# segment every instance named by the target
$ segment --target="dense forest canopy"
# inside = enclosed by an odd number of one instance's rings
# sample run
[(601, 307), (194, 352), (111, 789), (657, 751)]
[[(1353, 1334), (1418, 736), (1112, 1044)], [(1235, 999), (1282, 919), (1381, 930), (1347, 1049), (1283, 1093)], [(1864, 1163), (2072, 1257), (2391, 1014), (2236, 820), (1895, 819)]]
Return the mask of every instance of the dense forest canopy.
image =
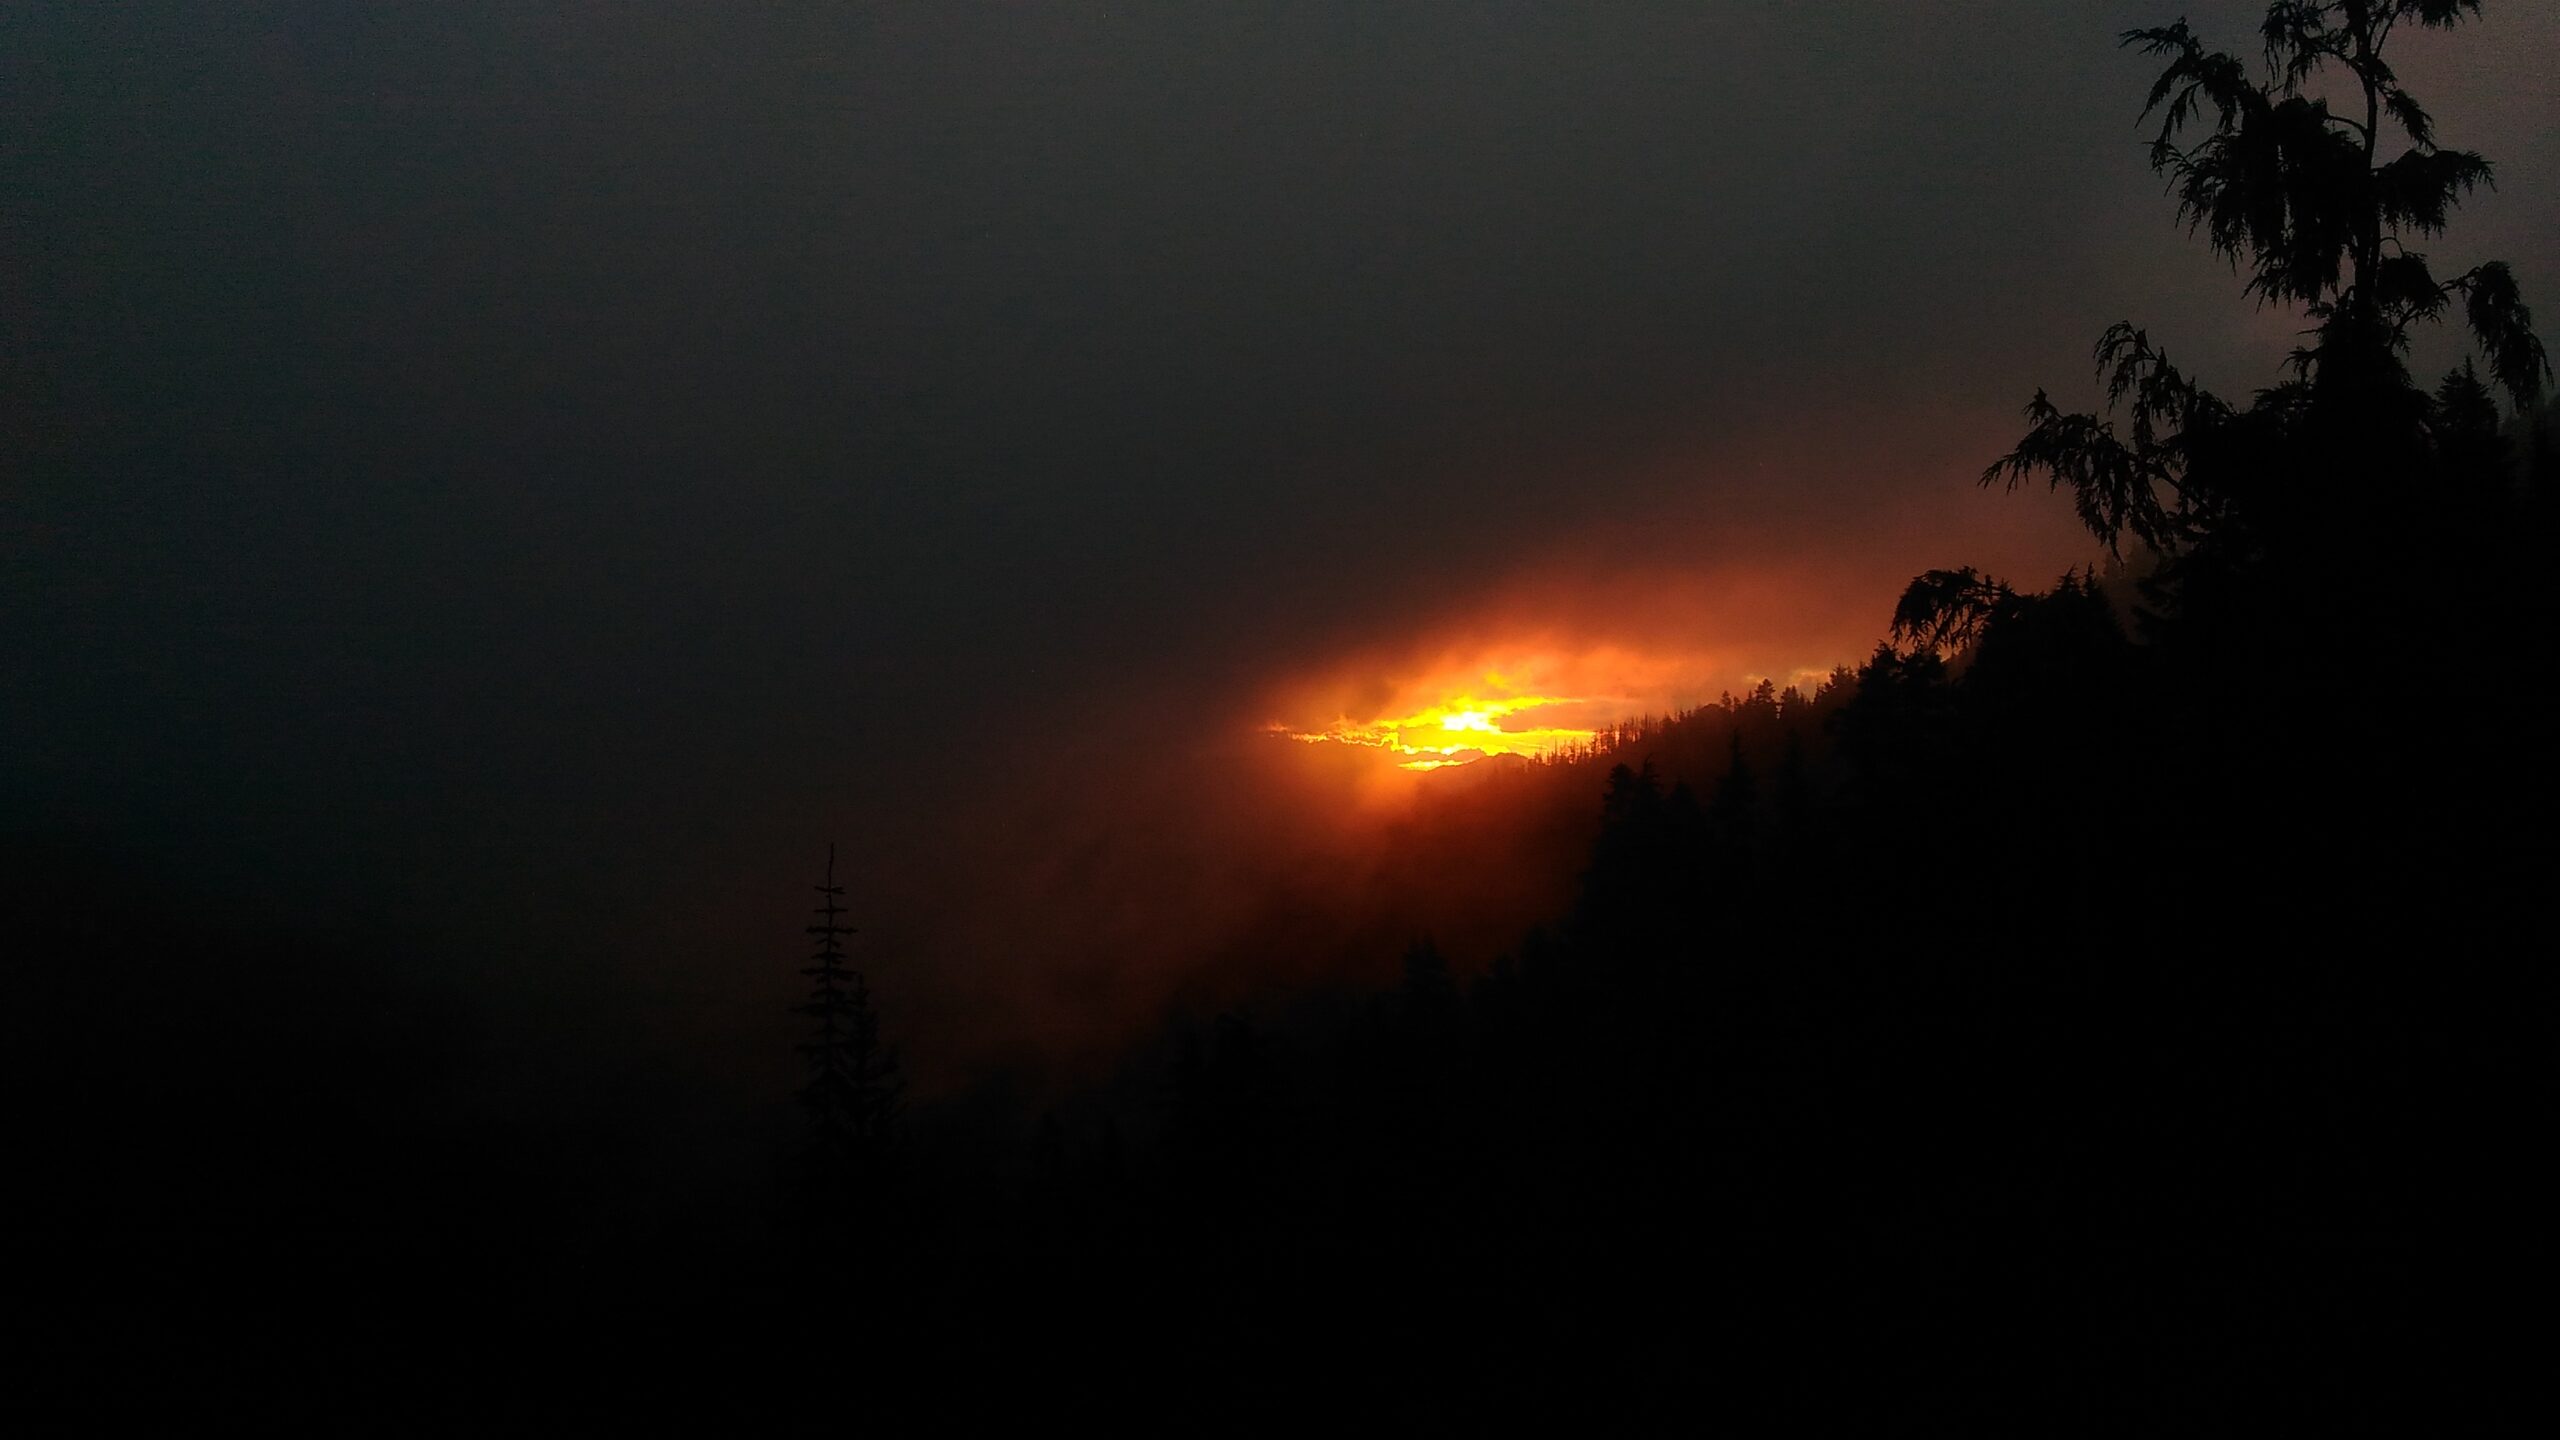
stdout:
[[(1046, 885), (1074, 955), (1013, 1004), (1116, 1027), (995, 1062), (932, 1056), (979, 996), (888, 979), (914, 958), (887, 856), (815, 851), (764, 933), (728, 935), (701, 1008), (753, 1003), (796, 1027), (743, 1098), (680, 1029), (652, 1068), (608, 1063), (633, 1021), (609, 983), (498, 1019), (401, 964), (401, 921), (316, 940), (178, 890), (135, 894), (134, 866), (11, 841), (12, 1053), (36, 1076), (31, 1235), (80, 1278), (39, 1294), (46, 1334), (21, 1356), (84, 1405), (257, 1415), (308, 1427), (559, 1427), (611, 1415), (736, 1426), (999, 1421), (1628, 1424), (1682, 1406), (1700, 1424), (1946, 1428), (2002, 1411), (2075, 1432), (2370, 1423), (2390, 1400), (2423, 1402), (2436, 1429), (2511, 1428), (2541, 1363), (2513, 1305), (2554, 1255), (2541, 1143), (2560, 1093), (2549, 898), (2555, 754), (2542, 682), (2557, 628), (2544, 555), (2560, 494), (2548, 360), (2515, 268), (2460, 252), (2463, 211), (2497, 172), (2399, 78), (2413, 36), (2467, 40), (2479, 0), (2276, 0), (2239, 52), (2185, 20), (2120, 37), (2158, 76), (2131, 97), (2176, 222), (2232, 271), (2227, 301), (2301, 322), (2245, 398), (2208, 389), (2147, 325), (2107, 324), (2094, 350), (2104, 408), (2074, 412), (2042, 390), (1981, 486), (2072, 509), (2089, 555), (2059, 575), (2002, 575), (1960, 549), (1908, 582), (1855, 662), (1623, 718), (1461, 693), (1430, 707), (1374, 686), (1363, 718), (1249, 736), (1300, 764), (1409, 771), (1356, 841), (1263, 804), (1286, 788), (1213, 766), (1138, 800), (1136, 771), (1099, 776), (1125, 829), (1151, 809), (1232, 817), (1258, 867), (1221, 870), (1173, 826), (1148, 846), (1031, 857), (1044, 799), (1028, 783), (967, 810), (956, 765), (924, 774), (979, 837), (963, 897)], [(1182, 975), (1143, 977), (1112, 950), (1226, 922)], [(2410, 368), (2432, 326), (2471, 350), (2440, 378)]]

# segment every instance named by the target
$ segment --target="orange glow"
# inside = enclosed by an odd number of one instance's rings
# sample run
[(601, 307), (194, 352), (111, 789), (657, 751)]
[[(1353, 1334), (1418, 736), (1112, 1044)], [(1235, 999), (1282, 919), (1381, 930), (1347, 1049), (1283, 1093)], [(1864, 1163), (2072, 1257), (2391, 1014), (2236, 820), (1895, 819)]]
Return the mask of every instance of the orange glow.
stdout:
[[(1645, 546), (1623, 534), (1578, 540), (1536, 566), (1414, 606), (1292, 673), (1275, 675), (1252, 701), (1251, 722), (1268, 736), (1295, 741), (1324, 774), (1321, 751), (1371, 759), (1361, 791), (1384, 800), (1409, 796), (1418, 773), (1462, 767), (1483, 760), (1613, 748), (1618, 726), (1685, 713), (1768, 681), (1812, 692), (1840, 664), (1856, 664), (1872, 653), (1903, 584), (1928, 563), (1929, 549), (1912, 541), (1898, 511), (1890, 525), (1833, 536), (1825, 554), (1804, 554), (1800, 538), (1745, 533), (1692, 537), (1700, 558), (1672, 566), (1637, 558)], [(2013, 574), (2060, 573), (2021, 545), (1999, 556)], [(1744, 545), (1778, 553), (1744, 560), (1733, 553)]]
[[(1594, 729), (1562, 724), (1538, 724), (1533, 713), (1587, 705), (1582, 698), (1539, 694), (1488, 697), (1466, 692), (1402, 716), (1383, 716), (1363, 721), (1344, 716), (1318, 731), (1299, 731), (1275, 727), (1304, 743), (1334, 743), (1382, 749), (1410, 758), (1401, 762), (1401, 768), (1425, 772), (1493, 755), (1543, 756), (1569, 746), (1589, 744), (1597, 736)], [(1490, 672), (1483, 677), (1483, 687), (1499, 691), (1504, 677)], [(1529, 721), (1514, 728), (1515, 717)]]
[[(1587, 750), (1624, 722), (1672, 715), (1715, 700), (1724, 689), (1747, 690), (1760, 676), (1735, 669), (1730, 659), (1687, 648), (1654, 649), (1549, 636), (1516, 646), (1445, 652), (1407, 662), (1403, 677), (1388, 678), (1366, 665), (1278, 701), (1283, 711), (1305, 719), (1266, 725), (1268, 733), (1313, 746), (1331, 745), (1375, 752), (1404, 771), (1425, 772), (1468, 765), (1494, 756), (1546, 758)], [(1798, 676), (1781, 672), (1778, 684), (1792, 683)]]

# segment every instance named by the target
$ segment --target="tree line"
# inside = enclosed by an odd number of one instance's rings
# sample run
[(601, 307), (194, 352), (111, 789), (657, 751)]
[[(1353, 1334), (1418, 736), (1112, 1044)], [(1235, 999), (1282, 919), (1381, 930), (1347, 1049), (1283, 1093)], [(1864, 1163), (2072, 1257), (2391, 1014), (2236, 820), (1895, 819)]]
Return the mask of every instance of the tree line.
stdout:
[[(1546, 764), (1597, 802), (1575, 905), (1501, 955), (1455, 957), (1417, 936), (1390, 983), (1178, 1022), (1125, 1083), (1033, 1121), (989, 1246), (952, 1239), (945, 1322), (1106, 1372), (1123, 1345), (1149, 1357), (1151, 1395), (1231, 1396), (1237, 1376), (1324, 1375), (1328, 1393), (1492, 1418), (1607, 1413), (1612, 1396), (1697, 1385), (1714, 1414), (1786, 1424), (1833, 1408), (1908, 1424), (1944, 1422), (2004, 1397), (2073, 1428), (2147, 1431), (2227, 1421), (2253, 1400), (2347, 1421), (2403, 1383), (2451, 1423), (2502, 1423), (2528, 1341), (2498, 1320), (2497, 1282), (2552, 1259), (2536, 1136), (2556, 1110), (2548, 877), (2553, 755), (2542, 684), (2556, 617), (2542, 559), (2558, 499), (2544, 352), (2509, 268), (2427, 255), (2490, 162), (2448, 147), (2389, 62), (2395, 35), (2477, 16), (2457, 0), (2271, 4), (2252, 66), (2179, 23), (2123, 37), (2164, 64), (2144, 110), (2182, 221), (2239, 270), (2247, 297), (2302, 312), (2306, 340), (2245, 403), (2208, 392), (2131, 322), (2108, 327), (2094, 352), (2109, 411), (2076, 414), (2037, 392), (2021, 440), (1982, 480), (2058, 490), (2116, 561), (2031, 589), (1960, 566), (1916, 578), (1873, 655), (1808, 693), (1774, 688), (1610, 731)], [(2412, 334), (2445, 319), (2467, 328), (2478, 353), (2431, 384), (2407, 371)]]

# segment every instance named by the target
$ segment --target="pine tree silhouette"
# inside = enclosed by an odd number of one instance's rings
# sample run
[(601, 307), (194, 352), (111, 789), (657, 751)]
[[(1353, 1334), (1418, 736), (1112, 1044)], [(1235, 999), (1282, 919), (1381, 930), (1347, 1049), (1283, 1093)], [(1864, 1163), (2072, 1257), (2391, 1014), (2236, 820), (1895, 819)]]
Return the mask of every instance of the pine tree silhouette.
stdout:
[(1717, 784), (1708, 810), (1722, 837), (1735, 848), (1747, 848), (1753, 831), (1759, 799), (1759, 784), (1756, 774), (1745, 753), (1741, 731), (1738, 727), (1728, 736), (1728, 758), (1726, 772)]
[(856, 930), (843, 922), (845, 888), (834, 879), (835, 847), (830, 845), (824, 883), (814, 888), (823, 896), (814, 923), (805, 928), (817, 947), (800, 973), (812, 980), (808, 998), (793, 1008), (816, 1021), (816, 1035), (798, 1045), (813, 1073), (797, 1094), (809, 1117), (815, 1164), (823, 1181), (855, 1181), (875, 1174), (886, 1160), (902, 1087), (897, 1058), (879, 1040), (879, 1023), (864, 974), (851, 964), (843, 942)]

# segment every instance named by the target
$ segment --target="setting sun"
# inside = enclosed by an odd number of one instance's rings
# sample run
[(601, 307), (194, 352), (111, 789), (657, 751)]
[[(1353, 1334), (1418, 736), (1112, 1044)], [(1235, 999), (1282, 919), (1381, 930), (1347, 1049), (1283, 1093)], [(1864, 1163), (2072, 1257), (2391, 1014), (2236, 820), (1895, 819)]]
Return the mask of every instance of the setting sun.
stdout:
[(1552, 758), (1586, 752), (1631, 720), (1677, 713), (1712, 699), (1720, 688), (1748, 684), (1727, 658), (1685, 649), (1656, 649), (1549, 637), (1523, 645), (1443, 651), (1398, 665), (1374, 660), (1274, 699), (1278, 714), (1300, 718), (1269, 723), (1266, 732), (1304, 744), (1341, 746), (1374, 752), (1405, 771), (1435, 771), (1495, 757)]
[[(1494, 755), (1544, 756), (1573, 745), (1587, 745), (1595, 738), (1595, 729), (1538, 720), (1563, 718), (1553, 712), (1588, 705), (1583, 698), (1534, 694), (1492, 699), (1465, 693), (1410, 713), (1359, 721), (1344, 717), (1319, 730), (1299, 730), (1284, 726), (1273, 727), (1299, 742), (1344, 744), (1379, 749), (1407, 757), (1398, 763), (1407, 770), (1430, 770)], [(1484, 680), (1497, 685), (1502, 677), (1488, 674)]]

